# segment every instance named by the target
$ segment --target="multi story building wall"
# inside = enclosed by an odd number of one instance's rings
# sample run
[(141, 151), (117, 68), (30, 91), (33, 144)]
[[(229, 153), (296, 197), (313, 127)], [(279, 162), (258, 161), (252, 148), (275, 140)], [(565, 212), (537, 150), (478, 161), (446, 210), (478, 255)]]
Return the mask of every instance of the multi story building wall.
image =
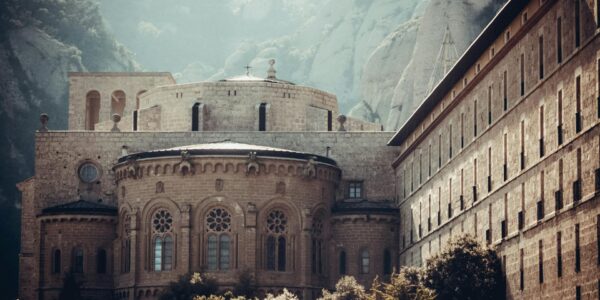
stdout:
[(597, 31), (599, 14), (597, 1), (548, 0), (544, 1), (509, 1), (473, 43), (441, 82), (388, 144), (400, 147), (400, 154), (393, 163), (397, 181), (397, 198), (400, 211), (400, 265), (420, 265), (440, 250), (447, 241), (460, 234), (468, 233), (483, 243), (496, 248), (502, 260), (507, 280), (507, 298), (512, 299), (596, 299), (600, 285), (600, 204), (600, 96), (600, 42)]

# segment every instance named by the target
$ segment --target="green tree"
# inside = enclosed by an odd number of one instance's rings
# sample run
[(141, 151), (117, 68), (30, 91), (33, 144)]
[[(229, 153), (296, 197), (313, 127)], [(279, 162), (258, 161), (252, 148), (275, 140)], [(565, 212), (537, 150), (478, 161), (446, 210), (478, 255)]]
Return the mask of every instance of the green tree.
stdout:
[(188, 274), (180, 276), (178, 281), (170, 282), (168, 286), (161, 294), (159, 298), (161, 300), (192, 300), (198, 296), (209, 296), (217, 293), (218, 286), (215, 280), (207, 277), (202, 277), (198, 272), (193, 274)]
[(84, 298), (82, 298), (80, 288), (82, 283), (77, 281), (75, 274), (72, 272), (67, 272), (63, 280), (63, 286), (59, 294), (59, 300), (80, 300)]
[(446, 249), (429, 259), (424, 272), (424, 282), (425, 286), (434, 290), (436, 294), (436, 298), (440, 300), (453, 299), (476, 300), (488, 300), (505, 299), (505, 279), (503, 274), (500, 260), (493, 249), (483, 247), (475, 240), (467, 235), (451, 242)]
[(249, 269), (245, 269), (239, 273), (238, 277), (238, 281), (235, 285), (233, 289), (233, 294), (236, 296), (243, 296), (247, 298), (254, 298), (256, 295), (256, 288), (253, 276)]
[(399, 273), (395, 273), (390, 276), (390, 283), (380, 283), (377, 277), (374, 281), (371, 290), (371, 294), (369, 299), (378, 300), (431, 300), (435, 299), (434, 292), (423, 285), (422, 278), (422, 269), (415, 267), (402, 267)]

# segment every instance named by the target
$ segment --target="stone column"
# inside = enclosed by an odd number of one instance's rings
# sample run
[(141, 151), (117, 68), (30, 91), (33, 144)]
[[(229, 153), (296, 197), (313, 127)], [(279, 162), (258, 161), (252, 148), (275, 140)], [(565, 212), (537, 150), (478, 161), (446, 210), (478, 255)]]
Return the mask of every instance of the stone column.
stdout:
[(180, 248), (178, 251), (176, 257), (180, 259), (177, 263), (177, 269), (179, 269), (181, 274), (185, 274), (191, 272), (191, 265), (190, 232), (190, 223), (191, 205), (185, 204), (181, 212), (181, 241), (179, 242)]

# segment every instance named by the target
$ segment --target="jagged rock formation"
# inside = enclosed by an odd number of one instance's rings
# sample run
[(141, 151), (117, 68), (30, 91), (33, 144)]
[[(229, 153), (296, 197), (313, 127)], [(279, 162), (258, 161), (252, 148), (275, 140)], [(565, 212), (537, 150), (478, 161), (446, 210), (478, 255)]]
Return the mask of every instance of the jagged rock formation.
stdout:
[(435, 62), (441, 48), (446, 26), (450, 31), (457, 51), (460, 55), (492, 17), (500, 7), (503, 1), (497, 0), (476, 1), (472, 0), (456, 1), (444, 0), (432, 0), (426, 3), (425, 9), (416, 9), (412, 18), (399, 26), (396, 30), (386, 37), (379, 47), (371, 54), (363, 70), (361, 84), (361, 97), (362, 101), (351, 110), (350, 115), (371, 121), (378, 120), (384, 124), (387, 130), (393, 130), (401, 126), (425, 97), (432, 77), (441, 78), (444, 74), (436, 74), (445, 68), (437, 68), (434, 73)]
[(38, 118), (41, 112), (47, 112), (50, 116), (50, 129), (66, 128), (67, 120), (67, 71), (130, 71), (138, 68), (130, 53), (115, 41), (105, 28), (97, 7), (93, 2), (72, 0), (60, 1), (9, 0), (0, 2), (0, 150), (0, 219), (3, 223), (0, 227), (0, 263), (4, 271), (0, 273), (0, 290), (9, 291), (5, 296), (10, 299), (16, 296), (17, 249), (19, 237), (18, 193), (15, 187), (16, 182), (21, 181), (33, 173), (34, 132), (39, 126)]

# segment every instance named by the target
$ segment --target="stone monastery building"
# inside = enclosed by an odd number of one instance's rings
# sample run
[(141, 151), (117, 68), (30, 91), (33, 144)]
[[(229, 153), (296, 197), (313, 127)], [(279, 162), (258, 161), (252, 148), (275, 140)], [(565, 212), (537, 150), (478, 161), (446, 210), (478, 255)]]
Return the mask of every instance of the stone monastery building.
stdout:
[(156, 299), (161, 290), (180, 275), (199, 270), (213, 277), (224, 287), (231, 287), (243, 271), (251, 272), (261, 293), (279, 291), (286, 287), (306, 300), (319, 295), (321, 288), (331, 288), (343, 274), (355, 276), (363, 285), (404, 265), (421, 265), (455, 236), (469, 234), (498, 251), (507, 277), (507, 299), (599, 299), (600, 284), (600, 80), (600, 0), (509, 0), (398, 132), (383, 132), (379, 125), (340, 116), (335, 95), (277, 79), (273, 60), (266, 78), (245, 75), (215, 82), (177, 84), (169, 73), (69, 73), (69, 128), (65, 131), (48, 131), (46, 115), (36, 136), (35, 175), (19, 184), (22, 195), (22, 238), (20, 262), (20, 299), (57, 299), (65, 272), (74, 272), (83, 283), (83, 294), (90, 299)]

